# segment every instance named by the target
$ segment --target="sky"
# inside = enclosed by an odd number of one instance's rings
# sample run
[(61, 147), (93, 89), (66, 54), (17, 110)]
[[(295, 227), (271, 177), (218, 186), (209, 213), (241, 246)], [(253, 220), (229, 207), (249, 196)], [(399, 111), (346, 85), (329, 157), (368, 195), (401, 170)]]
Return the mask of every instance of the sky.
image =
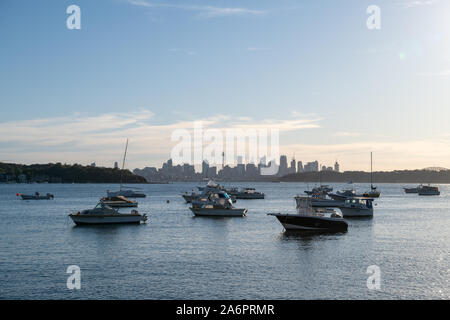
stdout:
[[(0, 7), (0, 161), (30, 164), (54, 162), (108, 165), (121, 161), (126, 138), (130, 140), (126, 168), (158, 166), (168, 159), (175, 144), (170, 137), (176, 129), (192, 130), (194, 121), (202, 121), (204, 127), (222, 130), (229, 128), (277, 128), (280, 133), (280, 153), (304, 162), (316, 160), (330, 167), (337, 159), (343, 170), (370, 170), (370, 151), (374, 156), (374, 170), (416, 169), (433, 166), (450, 167), (450, 1), (442, 0), (301, 0), (54, 0), (2, 0)], [(81, 30), (69, 30), (66, 25), (68, 6), (74, 4), (81, 8)], [(380, 6), (381, 29), (368, 30), (366, 22), (370, 15), (366, 12), (369, 5)]]

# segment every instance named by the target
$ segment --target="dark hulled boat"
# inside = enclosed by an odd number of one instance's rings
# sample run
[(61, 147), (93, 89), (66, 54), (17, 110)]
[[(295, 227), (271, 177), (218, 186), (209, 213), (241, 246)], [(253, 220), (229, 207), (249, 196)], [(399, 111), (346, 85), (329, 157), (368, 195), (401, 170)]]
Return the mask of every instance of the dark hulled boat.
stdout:
[(340, 218), (327, 217), (323, 216), (307, 216), (296, 214), (288, 214), (272, 213), (271, 215), (276, 217), (286, 230), (293, 230), (316, 231), (347, 231), (348, 225), (346, 221), (340, 217)]
[(287, 231), (291, 230), (304, 231), (316, 231), (333, 232), (346, 231), (348, 227), (347, 222), (338, 214), (333, 209), (330, 216), (326, 216), (325, 214), (331, 211), (321, 209), (313, 208), (311, 204), (311, 198), (307, 197), (296, 197), (296, 198), (297, 208), (297, 214), (268, 213), (268, 215), (275, 216)]

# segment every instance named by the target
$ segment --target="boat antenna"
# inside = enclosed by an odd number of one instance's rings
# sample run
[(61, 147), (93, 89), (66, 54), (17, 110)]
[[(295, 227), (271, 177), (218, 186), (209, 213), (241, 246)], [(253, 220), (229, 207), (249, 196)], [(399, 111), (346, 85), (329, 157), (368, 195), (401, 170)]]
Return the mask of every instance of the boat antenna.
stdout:
[(126, 157), (127, 150), (128, 144), (128, 139), (127, 137), (126, 144), (123, 160), (121, 173), (120, 180), (120, 190), (122, 190), (122, 183), (123, 173)]

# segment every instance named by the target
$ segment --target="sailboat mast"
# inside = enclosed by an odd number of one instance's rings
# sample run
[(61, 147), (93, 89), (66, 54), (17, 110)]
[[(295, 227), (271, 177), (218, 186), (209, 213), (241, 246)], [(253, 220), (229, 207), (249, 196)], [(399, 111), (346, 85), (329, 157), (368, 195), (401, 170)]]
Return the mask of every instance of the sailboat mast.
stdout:
[(371, 173), (370, 178), (371, 184), (371, 188), (373, 188), (373, 184), (371, 183), (373, 183), (372, 176), (372, 151), (370, 155), (371, 155)]
[(124, 166), (126, 158), (127, 149), (128, 145), (128, 139), (127, 137), (126, 144), (123, 160), (122, 167), (120, 182), (120, 190), (122, 190), (122, 181)]

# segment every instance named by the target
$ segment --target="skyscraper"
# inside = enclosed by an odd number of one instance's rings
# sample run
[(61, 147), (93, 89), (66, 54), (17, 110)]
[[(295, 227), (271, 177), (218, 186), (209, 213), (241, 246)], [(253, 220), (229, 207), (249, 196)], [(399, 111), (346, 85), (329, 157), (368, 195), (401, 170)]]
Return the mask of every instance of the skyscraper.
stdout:
[(297, 172), (299, 173), (304, 171), (304, 170), (303, 166), (302, 161), (298, 161), (297, 164)]
[(287, 168), (287, 159), (286, 155), (281, 155), (280, 158), (280, 165), (278, 174), (281, 176), (286, 175), (288, 171)]
[(209, 172), (209, 163), (205, 160), (203, 160), (202, 165), (202, 175), (203, 177), (207, 177)]
[(295, 174), (296, 172), (296, 162), (294, 158), (293, 160), (292, 158), (291, 163), (289, 170), (290, 175), (291, 174)]
[(340, 170), (340, 166), (338, 162), (337, 163), (337, 159), (334, 165), (334, 171), (339, 172)]

